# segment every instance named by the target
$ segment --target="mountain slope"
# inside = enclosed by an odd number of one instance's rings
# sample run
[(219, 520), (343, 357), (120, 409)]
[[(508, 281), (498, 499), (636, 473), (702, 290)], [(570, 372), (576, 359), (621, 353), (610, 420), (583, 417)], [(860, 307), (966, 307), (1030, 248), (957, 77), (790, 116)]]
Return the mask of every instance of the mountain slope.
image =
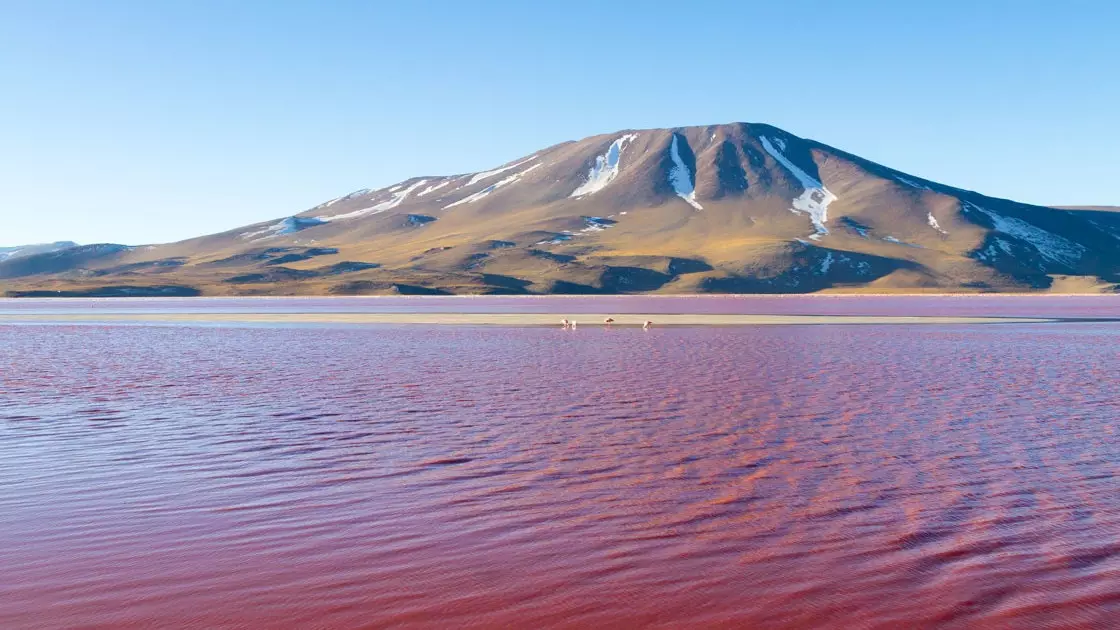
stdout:
[(0, 262), (37, 254), (51, 252), (76, 247), (78, 244), (70, 241), (59, 241), (59, 242), (28, 245), (9, 247), (0, 247)]
[(413, 178), (383, 189), (357, 191), (293, 216), (182, 242), (118, 252), (104, 259), (84, 260), (65, 270), (11, 272), (0, 262), (0, 277), (8, 290), (79, 290), (113, 286), (180, 286), (210, 294), (497, 293), (911, 291), (1018, 291), (1080, 286), (1109, 290), (1120, 280), (1120, 214), (1101, 209), (1056, 209), (992, 198), (909, 175), (768, 125), (738, 123), (673, 129), (629, 130), (556, 145), (485, 172)]

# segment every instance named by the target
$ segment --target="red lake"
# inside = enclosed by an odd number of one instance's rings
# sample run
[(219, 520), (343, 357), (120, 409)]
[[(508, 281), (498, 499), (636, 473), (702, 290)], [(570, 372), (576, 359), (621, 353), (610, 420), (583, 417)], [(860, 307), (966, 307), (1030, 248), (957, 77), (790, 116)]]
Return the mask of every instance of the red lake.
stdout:
[[(1120, 324), (1103, 322), (981, 325), (783, 325), (611, 330), (450, 326), (0, 325), (0, 627), (5, 628), (422, 628), (449, 627), (604, 628), (1115, 628), (1120, 626)], [(1120, 317), (1118, 298), (918, 297), (838, 298), (544, 298), (0, 301), (2, 313), (157, 311), (384, 312), (435, 309), (481, 312), (663, 312)]]

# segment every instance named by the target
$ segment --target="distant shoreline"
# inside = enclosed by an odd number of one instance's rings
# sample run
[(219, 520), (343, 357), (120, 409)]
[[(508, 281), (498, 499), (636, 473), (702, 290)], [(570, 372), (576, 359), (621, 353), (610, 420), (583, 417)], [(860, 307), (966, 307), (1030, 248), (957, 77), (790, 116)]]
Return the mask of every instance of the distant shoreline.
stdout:
[(68, 324), (91, 323), (268, 324), (366, 324), (500, 326), (526, 327), (559, 326), (565, 317), (589, 327), (603, 327), (606, 317), (614, 317), (613, 327), (636, 327), (648, 320), (655, 326), (859, 325), (936, 325), (1075, 322), (1080, 321), (1113, 321), (1106, 319), (1087, 320), (1035, 317), (933, 316), (880, 316), (685, 314), (507, 313), (183, 313), (78, 313), (56, 314), (29, 313), (25, 314), (0, 314), (0, 324), (26, 324), (45, 323)]
[(1085, 298), (1120, 299), (1120, 293), (1039, 293), (1035, 292), (995, 293), (878, 293), (773, 293), (727, 294), (704, 293), (694, 294), (640, 294), (630, 293), (608, 294), (473, 294), (451, 295), (227, 295), (114, 297), (106, 296), (45, 296), (23, 297), (0, 296), (0, 302), (61, 301), (78, 301), (82, 302), (99, 301), (121, 302), (130, 301), (186, 301), (234, 300), (431, 300), (486, 299), (547, 300), (623, 298), (630, 299), (755, 299), (759, 298), (806, 299), (851, 299), (873, 297), (984, 298)]

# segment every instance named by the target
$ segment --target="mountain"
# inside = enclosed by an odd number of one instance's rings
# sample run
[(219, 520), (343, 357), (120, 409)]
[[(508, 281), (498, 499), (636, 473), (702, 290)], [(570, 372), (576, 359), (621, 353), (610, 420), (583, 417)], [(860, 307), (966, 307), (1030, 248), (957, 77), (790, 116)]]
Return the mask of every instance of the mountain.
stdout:
[(68, 246), (54, 248), (45, 246), (41, 251), (30, 253), (18, 250), (11, 256), (0, 261), (0, 280), (17, 278), (49, 276), (55, 274), (63, 274), (69, 278), (102, 275), (111, 270), (101, 269), (90, 269), (86, 267), (99, 267), (109, 261), (130, 251), (127, 246), (113, 244), (77, 245), (69, 242)]
[(176, 243), (136, 248), (109, 247), (60, 260), (36, 259), (22, 265), (0, 261), (0, 286), (14, 296), (33, 291), (87, 292), (241, 294), (512, 293), (796, 293), (820, 291), (1113, 291), (1120, 280), (1120, 214), (1105, 208), (1050, 208), (993, 198), (907, 174), (765, 124), (737, 123), (702, 127), (624, 131), (556, 145), (485, 172), (412, 178), (383, 189), (356, 191), (292, 216)]
[(78, 244), (70, 241), (61, 241), (57, 242), (9, 247), (0, 247), (0, 262), (26, 256), (43, 253), (47, 253), (69, 248), (76, 247)]

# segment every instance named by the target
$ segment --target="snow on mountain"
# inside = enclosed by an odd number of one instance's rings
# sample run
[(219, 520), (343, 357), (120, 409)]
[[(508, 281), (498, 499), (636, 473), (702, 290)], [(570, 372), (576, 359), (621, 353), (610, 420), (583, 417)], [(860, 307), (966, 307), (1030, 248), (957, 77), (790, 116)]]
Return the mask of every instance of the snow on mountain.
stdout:
[(917, 189), (929, 191), (934, 191), (928, 185), (922, 184), (915, 181), (907, 178), (900, 175), (895, 175), (896, 179), (900, 182), (906, 185)]
[(75, 243), (70, 241), (60, 241), (58, 242), (16, 246), (12, 247), (0, 247), (0, 262), (33, 255), (52, 252), (79, 246)]
[(973, 203), (965, 201), (962, 205), (966, 211), (975, 210), (985, 215), (993, 224), (994, 230), (1028, 243), (1045, 259), (1068, 267), (1075, 267), (1087, 251), (1084, 246), (1017, 218), (1004, 216)]
[(514, 174), (503, 179), (471, 195), (445, 206), (444, 209), (448, 209), (457, 206), (476, 202), (486, 197), (496, 190), (503, 187), (516, 182), (525, 175), (542, 166), (541, 164), (536, 164), (519, 173)]
[(242, 233), (240, 237), (245, 240), (256, 241), (294, 233), (305, 229), (326, 223), (326, 220), (319, 218), (293, 217), (288, 217), (276, 223), (254, 231)]
[(819, 272), (822, 274), (827, 274), (832, 265), (834, 260), (833, 253), (830, 251), (826, 253), (825, 258), (820, 262)]
[(448, 178), (438, 183), (429, 186), (419, 193), (418, 192), (417, 197), (422, 197), (443, 188), (452, 182), (454, 178)]
[[(804, 188), (806, 192), (792, 202), (791, 211), (797, 214), (804, 212), (808, 214), (816, 230), (809, 238), (813, 240), (818, 240), (829, 233), (826, 226), (828, 206), (838, 198), (821, 183), (792, 162), (778, 149), (771, 142), (769, 138), (763, 136), (759, 138), (766, 151), (794, 175)], [(785, 147), (784, 141), (777, 139), (781, 147)]]
[(604, 189), (618, 175), (621, 156), (625, 146), (637, 138), (637, 134), (626, 134), (612, 142), (605, 154), (595, 157), (595, 163), (591, 168), (586, 182), (577, 188), (570, 196), (577, 197), (593, 194)]
[(890, 243), (904, 246), (908, 247), (921, 248), (921, 246), (903, 241), (893, 236), (889, 235), (882, 238), (882, 240)]
[(930, 211), (927, 215), (927, 221), (929, 225), (937, 231), (944, 235), (948, 234), (939, 224), (937, 220)]
[(477, 173), (467, 182), (466, 186), (469, 187), (495, 176), (523, 165), (537, 158), (537, 156), (533, 155), (519, 162), (488, 171)]
[(368, 215), (381, 213), (396, 207), (406, 200), (413, 191), (425, 184), (428, 180), (422, 179), (405, 188), (402, 183), (389, 189), (390, 196), (388, 200), (350, 212), (332, 216), (325, 216), (315, 217), (322, 222), (329, 222), (352, 219)]
[(586, 216), (582, 218), (587, 226), (580, 230), (581, 233), (600, 232), (609, 228), (615, 225), (616, 221), (607, 218), (592, 216)]
[(677, 195), (696, 209), (701, 211), (703, 207), (696, 201), (692, 174), (682, 159), (679, 150), (677, 134), (673, 134), (670, 150), (670, 154), (673, 164), (669, 174), (670, 184)]
[[(412, 178), (378, 190), (359, 190), (319, 205), (300, 214), (179, 243), (116, 251), (95, 247), (18, 261), (30, 248), (0, 248), (0, 272), (5, 291), (152, 284), (178, 285), (212, 295), (437, 291), (455, 293), (595, 293), (656, 291), (670, 293), (767, 293), (864, 290), (1027, 291), (1069, 286), (1068, 277), (1103, 291), (1120, 283), (1120, 213), (1100, 208), (1054, 209), (987, 197), (909, 175), (765, 124), (735, 123), (715, 126), (629, 131), (560, 143), (484, 172)], [(823, 184), (844, 192), (842, 201)]]
[(365, 195), (371, 192), (367, 187), (336, 198), (314, 207), (312, 210), (316, 210), (330, 207), (338, 203), (342, 202)]

